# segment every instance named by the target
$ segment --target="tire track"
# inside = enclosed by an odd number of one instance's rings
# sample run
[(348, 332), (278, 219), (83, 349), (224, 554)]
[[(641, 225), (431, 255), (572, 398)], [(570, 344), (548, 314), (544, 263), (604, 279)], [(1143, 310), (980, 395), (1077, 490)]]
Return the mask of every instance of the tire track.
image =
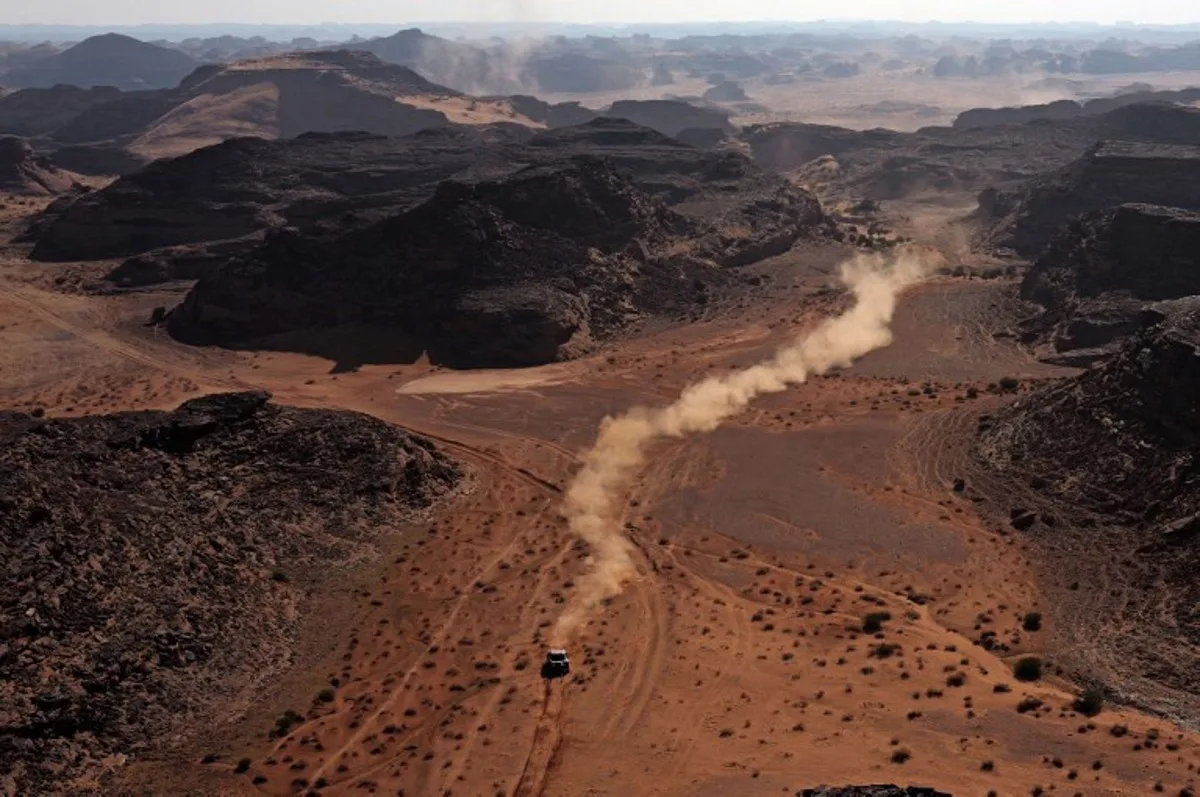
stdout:
[(561, 719), (567, 683), (564, 679), (546, 679), (545, 692), (542, 711), (538, 720), (531, 748), (514, 792), (514, 797), (540, 797), (544, 792), (548, 776), (556, 765), (562, 740)]

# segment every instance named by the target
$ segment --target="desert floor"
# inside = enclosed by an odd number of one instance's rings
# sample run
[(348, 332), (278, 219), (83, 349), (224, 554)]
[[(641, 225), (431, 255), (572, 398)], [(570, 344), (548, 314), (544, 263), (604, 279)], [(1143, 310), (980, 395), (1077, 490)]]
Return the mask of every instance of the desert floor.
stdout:
[[(77, 267), (34, 264), (13, 256), (0, 264), (0, 403), (10, 409), (44, 408), (52, 417), (169, 406), (205, 392), (266, 388), (282, 403), (359, 410), (432, 437), (473, 469), (474, 490), (425, 526), (395, 529), (370, 564), (313, 577), (294, 659), (275, 687), (175, 744), (124, 769), (117, 784), (136, 793), (462, 795), (777, 795), (824, 783), (915, 782), (963, 795), (1003, 794), (1176, 795), (1197, 781), (1200, 738), (1160, 719), (1112, 706), (1090, 721), (1070, 710), (1076, 687), (1053, 674), (1032, 685), (1013, 680), (1012, 661), (1032, 653), (1054, 662), (1059, 634), (1051, 623), (1033, 634), (1020, 629), (1024, 613), (1043, 610), (1036, 565), (1020, 538), (993, 524), (969, 498), (952, 490), (976, 416), (1000, 401), (986, 386), (1009, 374), (1030, 385), (1059, 374), (990, 332), (1005, 282), (936, 278), (905, 295), (895, 324), (896, 342), (850, 369), (766, 398), (714, 433), (657, 444), (627, 499), (626, 529), (636, 548), (637, 577), (570, 640), (573, 675), (550, 683), (538, 676), (549, 629), (588, 566), (588, 551), (568, 533), (560, 513), (562, 494), (603, 417), (639, 405), (666, 405), (687, 383), (755, 362), (832, 310), (829, 302), (801, 289), (718, 322), (652, 332), (583, 360), (516, 372), (450, 372), (422, 362), (339, 371), (327, 360), (289, 354), (185, 348), (145, 322), (154, 307), (178, 302), (183, 288), (110, 296), (70, 293), (55, 283)], [(306, 717), (280, 739), (267, 734), (287, 709)], [(974, 642), (988, 629), (1012, 648), (1000, 658)], [(877, 635), (860, 631), (865, 614), (890, 614)], [(801, 272), (809, 253), (796, 251), (774, 266)]]

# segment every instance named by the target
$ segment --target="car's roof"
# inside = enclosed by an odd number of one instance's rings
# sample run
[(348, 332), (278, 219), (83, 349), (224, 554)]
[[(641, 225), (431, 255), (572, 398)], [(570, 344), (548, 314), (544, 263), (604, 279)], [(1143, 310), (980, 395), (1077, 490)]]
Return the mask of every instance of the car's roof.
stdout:
[(552, 649), (548, 651), (548, 655), (559, 655), (566, 656), (568, 652), (564, 649)]

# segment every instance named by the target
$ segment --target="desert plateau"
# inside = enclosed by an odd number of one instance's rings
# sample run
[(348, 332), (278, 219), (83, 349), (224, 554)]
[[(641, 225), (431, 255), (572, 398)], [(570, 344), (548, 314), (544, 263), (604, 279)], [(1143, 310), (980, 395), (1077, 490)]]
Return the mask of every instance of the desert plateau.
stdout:
[(1195, 796), (1200, 766), (1200, 25), (899, 22), (542, 22), (525, 17), (364, 24), (106, 22), (99, 2), (95, 25), (0, 11), (0, 795), (522, 797), (787, 795), (821, 797)]

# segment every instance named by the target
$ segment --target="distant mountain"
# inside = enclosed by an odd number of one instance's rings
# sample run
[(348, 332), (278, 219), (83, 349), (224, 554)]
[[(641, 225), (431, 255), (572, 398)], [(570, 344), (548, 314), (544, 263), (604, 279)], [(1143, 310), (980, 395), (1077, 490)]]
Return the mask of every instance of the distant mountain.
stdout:
[[(511, 121), (531, 127), (585, 121), (594, 115), (576, 106), (552, 106), (530, 99), (476, 98), (427, 80), (408, 67), (387, 63), (368, 53), (341, 50), (294, 53), (194, 69), (176, 88), (134, 92), (66, 86), (21, 90), (0, 99), (0, 133), (46, 138), (62, 145), (123, 147), (139, 161), (176, 156), (235, 137), (286, 138), (309, 132), (361, 131), (397, 136), (456, 123), (469, 125)], [(517, 103), (540, 115), (536, 120), (514, 107)]]
[(384, 62), (368, 53), (341, 51), (298, 53), (200, 68), (184, 81), (173, 107), (144, 127), (129, 146), (134, 152), (149, 158), (173, 156), (234, 137), (250, 135), (271, 139), (291, 137), (308, 132), (366, 131), (388, 135), (403, 135), (456, 122), (522, 121), (506, 102), (477, 100), (432, 82), (408, 68)]
[(174, 87), (197, 66), (197, 62), (186, 54), (118, 34), (106, 34), (89, 38), (58, 54), (48, 56), (4, 75), (3, 82), (12, 88), (40, 88), (66, 84), (84, 87), (99, 86), (114, 86), (123, 90), (131, 90)]
[(388, 62), (411, 68), (437, 83), (468, 93), (479, 94), (517, 93), (525, 87), (520, 74), (520, 59), (508, 48), (485, 49), (426, 34), (418, 28), (400, 30), (393, 35), (347, 44), (354, 49), (371, 53)]

